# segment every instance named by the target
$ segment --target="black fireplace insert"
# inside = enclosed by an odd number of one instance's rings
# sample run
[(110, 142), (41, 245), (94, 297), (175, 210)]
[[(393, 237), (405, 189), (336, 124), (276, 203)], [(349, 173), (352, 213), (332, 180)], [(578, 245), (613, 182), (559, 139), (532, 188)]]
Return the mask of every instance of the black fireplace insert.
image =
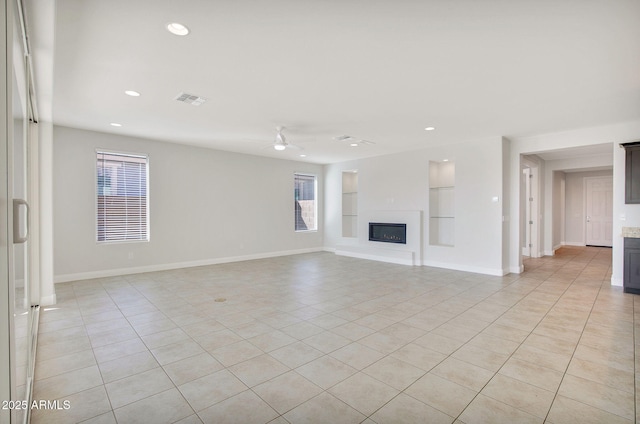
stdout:
[(369, 241), (392, 243), (406, 244), (406, 224), (396, 223), (385, 223), (369, 222)]

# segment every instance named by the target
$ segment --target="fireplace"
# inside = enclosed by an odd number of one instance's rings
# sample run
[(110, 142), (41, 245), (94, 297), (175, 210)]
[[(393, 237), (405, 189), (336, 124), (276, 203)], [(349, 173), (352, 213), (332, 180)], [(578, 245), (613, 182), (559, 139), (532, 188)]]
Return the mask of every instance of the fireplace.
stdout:
[(393, 243), (406, 244), (406, 224), (396, 223), (387, 223), (369, 222), (369, 241), (383, 242), (388, 243)]

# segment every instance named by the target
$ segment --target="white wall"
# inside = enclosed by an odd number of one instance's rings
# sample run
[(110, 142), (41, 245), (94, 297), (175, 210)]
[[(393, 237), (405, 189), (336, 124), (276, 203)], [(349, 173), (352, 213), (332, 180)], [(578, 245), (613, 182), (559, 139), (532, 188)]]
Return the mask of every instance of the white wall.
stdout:
[(602, 171), (580, 172), (566, 173), (565, 200), (565, 232), (564, 243), (570, 245), (575, 245), (584, 246), (586, 243), (585, 226), (585, 203), (584, 196), (585, 178), (589, 177), (612, 176), (612, 170), (607, 171)]
[[(54, 126), (53, 162), (54, 222), (54, 268), (57, 281), (62, 281), (133, 272), (270, 256), (323, 249), (322, 198), (319, 199), (319, 232), (294, 232), (293, 174), (298, 171), (318, 175), (318, 193), (323, 193), (323, 167), (319, 165), (224, 152), (189, 146)], [(96, 149), (149, 154), (150, 242), (108, 244), (96, 243), (95, 216), (96, 205), (95, 156)]]
[[(360, 211), (423, 211), (423, 253), (422, 264), (499, 275), (504, 273), (503, 255), (503, 155), (506, 143), (500, 136), (453, 145), (434, 147), (420, 150), (329, 165), (325, 166), (325, 204), (326, 208), (325, 247), (332, 249), (344, 244), (353, 244), (354, 240), (341, 237), (340, 219), (341, 207), (341, 171), (358, 169), (358, 193)], [(445, 159), (455, 162), (455, 247), (433, 246), (428, 245), (429, 220), (427, 212), (429, 208), (429, 161), (440, 161)], [(360, 223), (360, 229), (367, 223)]]
[(513, 178), (510, 171), (510, 160), (511, 142), (503, 136), (502, 141), (502, 196), (501, 200), (502, 206), (502, 267), (504, 273), (509, 273), (509, 267), (510, 223), (509, 221), (511, 204), (514, 202), (518, 203), (518, 199), (510, 199), (510, 192), (511, 178)]

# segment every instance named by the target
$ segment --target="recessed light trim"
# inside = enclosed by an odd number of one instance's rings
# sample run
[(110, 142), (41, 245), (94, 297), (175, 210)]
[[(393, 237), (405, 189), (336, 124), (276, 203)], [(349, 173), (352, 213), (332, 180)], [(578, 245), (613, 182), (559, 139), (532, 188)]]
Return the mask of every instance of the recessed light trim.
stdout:
[(179, 36), (185, 36), (189, 34), (190, 30), (185, 26), (181, 24), (176, 22), (173, 22), (166, 25), (167, 30), (173, 34)]
[(429, 126), (425, 128), (425, 131), (431, 131), (435, 130), (435, 127), (431, 126)]
[(132, 90), (127, 90), (126, 89), (125, 94), (132, 97), (139, 97), (141, 94), (139, 92)]
[(122, 127), (122, 124), (113, 122), (109, 124), (112, 126), (115, 127)]

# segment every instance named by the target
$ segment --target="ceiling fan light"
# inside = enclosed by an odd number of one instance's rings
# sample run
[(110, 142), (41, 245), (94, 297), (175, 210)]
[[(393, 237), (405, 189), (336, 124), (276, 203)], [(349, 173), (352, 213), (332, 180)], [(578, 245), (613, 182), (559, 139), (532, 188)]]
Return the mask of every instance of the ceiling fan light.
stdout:
[(280, 151), (285, 150), (286, 146), (283, 144), (274, 144), (274, 149)]
[(182, 36), (188, 35), (190, 31), (187, 27), (179, 23), (175, 22), (166, 25), (167, 30), (173, 34), (175, 35)]

